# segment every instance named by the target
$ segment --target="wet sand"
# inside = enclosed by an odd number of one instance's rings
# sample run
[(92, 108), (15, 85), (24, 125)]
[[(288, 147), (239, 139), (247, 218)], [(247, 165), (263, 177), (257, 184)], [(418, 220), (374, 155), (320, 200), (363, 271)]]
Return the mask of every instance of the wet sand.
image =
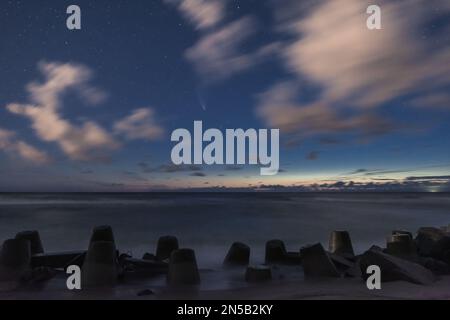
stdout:
[[(352, 278), (309, 280), (288, 280), (256, 284), (241, 288), (212, 290), (200, 290), (196, 287), (172, 288), (165, 286), (148, 286), (131, 283), (117, 286), (113, 288), (72, 291), (63, 288), (64, 278), (58, 277), (49, 282), (45, 287), (14, 288), (14, 284), (0, 283), (0, 299), (55, 300), (61, 299), (66, 300), (146, 300), (319, 300), (326, 299), (338, 300), (407, 299), (431, 299), (446, 300), (450, 299), (450, 276), (443, 276), (431, 285), (426, 286), (400, 281), (382, 283), (382, 290), (368, 290), (364, 282), (359, 278)], [(138, 296), (139, 292), (150, 289), (154, 294)]]

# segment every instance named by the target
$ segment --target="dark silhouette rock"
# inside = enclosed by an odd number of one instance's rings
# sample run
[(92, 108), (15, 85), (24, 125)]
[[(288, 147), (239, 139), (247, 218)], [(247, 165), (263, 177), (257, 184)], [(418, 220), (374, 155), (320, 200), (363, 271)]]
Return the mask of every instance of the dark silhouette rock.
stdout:
[(200, 277), (197, 265), (195, 254), (194, 250), (188, 249), (179, 249), (174, 251), (173, 251), (170, 257), (168, 276), (167, 280), (170, 285), (196, 285), (200, 283)]
[(70, 266), (75, 265), (81, 268), (83, 264), (86, 257), (86, 252), (84, 252), (78, 255), (67, 263), (64, 267), (64, 271), (65, 270)]
[(356, 263), (340, 255), (332, 253), (327, 253), (333, 263), (339, 271), (344, 272), (354, 267)]
[(144, 260), (154, 261), (157, 260), (156, 256), (154, 254), (148, 253), (144, 253), (143, 257), (141, 258)]
[(82, 268), (81, 280), (82, 288), (90, 287), (111, 286), (116, 283), (119, 271), (117, 260), (117, 254), (114, 243), (110, 241), (96, 241), (98, 240), (92, 242), (87, 252)]
[(65, 269), (67, 266), (72, 264), (81, 266), (85, 255), (86, 251), (69, 251), (65, 252), (47, 253), (41, 254), (37, 254), (31, 257), (31, 264), (33, 268), (42, 267), (47, 267), (57, 269)]
[(404, 230), (393, 230), (392, 233), (392, 235), (408, 235), (412, 240), (413, 238), (413, 236), (411, 232)]
[(355, 262), (353, 266), (349, 268), (344, 271), (344, 277), (357, 278), (361, 278), (362, 276), (361, 268), (360, 267), (359, 262), (359, 258), (358, 261)]
[(350, 236), (348, 232), (346, 231), (333, 231), (330, 236), (329, 243), (329, 251), (334, 254), (339, 255), (345, 256), (352, 257), (354, 256), (354, 252)]
[(17, 233), (17, 234), (15, 238), (18, 239), (22, 239), (29, 240), (30, 242), (31, 255), (39, 254), (44, 252), (44, 251), (40, 236), (38, 231), (24, 231)]
[(154, 292), (153, 291), (149, 289), (144, 289), (146, 290), (139, 291), (137, 294), (137, 296), (147, 296), (154, 295)]
[(120, 259), (120, 264), (125, 272), (125, 277), (129, 278), (130, 277), (150, 277), (162, 274), (167, 274), (168, 270), (168, 265), (167, 263), (155, 260), (149, 260), (139, 259), (128, 257)]
[(272, 272), (270, 267), (268, 266), (248, 266), (245, 275), (245, 280), (248, 282), (260, 282), (267, 281), (272, 279)]
[(179, 245), (178, 240), (176, 237), (172, 236), (164, 236), (159, 238), (157, 245), (157, 249), (156, 254), (157, 259), (162, 261), (170, 258), (172, 252), (179, 249)]
[(301, 264), (302, 260), (301, 257), (300, 252), (287, 252), (284, 258), (284, 263), (290, 265), (297, 265)]
[(417, 260), (418, 256), (416, 246), (414, 242), (411, 234), (407, 233), (393, 233), (393, 235), (388, 238), (387, 245), (385, 252), (388, 254), (399, 257), (404, 259), (413, 260)]
[(418, 263), (424, 267), (428, 269), (436, 275), (450, 275), (450, 265), (442, 261), (429, 257), (419, 257), (418, 259)]
[(30, 241), (25, 239), (9, 239), (4, 242), (2, 248), (0, 258), (0, 281), (19, 280), (25, 276), (31, 270), (30, 266), (31, 256)]
[(440, 260), (450, 264), (450, 234), (438, 228), (429, 227), (419, 228), (415, 241), (419, 255), (426, 257), (431, 257)]
[(399, 281), (399, 280), (425, 285), (433, 283), (435, 280), (433, 273), (419, 264), (403, 259), (384, 253), (380, 247), (373, 246), (361, 256), (360, 262), (360, 266), (363, 278), (366, 280), (368, 276), (366, 272), (368, 266), (373, 265), (379, 266), (381, 271), (381, 282), (395, 281)]
[(300, 250), (305, 277), (340, 277), (340, 274), (335, 265), (332, 261), (329, 256), (320, 243), (319, 243), (305, 247)]
[(9, 239), (4, 242), (1, 253), (1, 260), (0, 260), (2, 264), (8, 267), (13, 267), (13, 268), (22, 266), (26, 265), (30, 265), (31, 253), (30, 245), (30, 241), (25, 239)]
[(228, 252), (226, 256), (224, 261), (224, 265), (229, 266), (243, 266), (248, 265), (250, 257), (250, 247), (244, 243), (236, 242), (234, 243), (233, 243)]
[(94, 242), (98, 241), (109, 242), (115, 243), (113, 231), (111, 227), (112, 226), (108, 226), (104, 225), (106, 226), (98, 226), (94, 228), (91, 236), (90, 243), (91, 244)]
[(56, 276), (57, 272), (56, 270), (51, 268), (45, 267), (37, 267), (39, 268), (34, 268), (31, 272), (31, 276), (30, 281), (34, 283), (38, 283), (43, 282), (50, 280)]
[(279, 240), (271, 240), (266, 243), (265, 252), (265, 260), (266, 264), (280, 263), (284, 263), (287, 253), (285, 245), (283, 241)]

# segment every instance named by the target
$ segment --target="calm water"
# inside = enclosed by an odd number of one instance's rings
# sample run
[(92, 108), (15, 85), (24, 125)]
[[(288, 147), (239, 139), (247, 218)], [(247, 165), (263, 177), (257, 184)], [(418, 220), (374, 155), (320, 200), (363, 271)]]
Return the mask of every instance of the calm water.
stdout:
[(278, 237), (285, 241), (289, 251), (296, 251), (303, 245), (320, 241), (326, 246), (330, 232), (334, 229), (346, 229), (350, 231), (356, 251), (361, 251), (373, 244), (384, 244), (386, 235), (393, 229), (399, 228), (414, 231), (421, 226), (440, 226), (450, 224), (450, 194), (327, 194), (251, 193), (243, 194), (225, 193), (204, 194), (161, 193), (157, 194), (0, 194), (0, 236), (2, 240), (12, 237), (20, 230), (35, 229), (40, 231), (46, 251), (86, 249), (93, 226), (107, 224), (113, 226), (119, 250), (132, 252), (136, 256), (155, 251), (156, 241), (160, 235), (178, 235), (181, 246), (194, 248), (201, 267), (214, 267), (221, 263), (230, 244), (236, 240), (252, 245), (252, 261), (261, 263), (265, 241)]

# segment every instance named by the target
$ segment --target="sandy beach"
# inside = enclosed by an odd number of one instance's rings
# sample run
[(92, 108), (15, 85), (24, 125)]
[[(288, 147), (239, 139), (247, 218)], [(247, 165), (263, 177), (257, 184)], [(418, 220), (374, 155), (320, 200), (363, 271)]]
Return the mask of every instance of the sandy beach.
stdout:
[[(14, 284), (1, 284), (0, 300), (15, 299), (38, 300), (99, 300), (214, 300), (341, 300), (370, 300), (374, 299), (403, 300), (407, 299), (446, 300), (450, 299), (450, 276), (443, 276), (431, 285), (423, 286), (401, 281), (382, 283), (382, 290), (368, 290), (364, 282), (360, 279), (326, 279), (311, 281), (296, 280), (292, 281), (270, 282), (237, 289), (221, 290), (200, 290), (196, 288), (171, 289), (166, 287), (151, 287), (134, 284), (120, 285), (114, 288), (85, 290), (77, 292), (72, 292), (61, 287), (65, 280), (61, 278), (52, 280), (52, 283), (47, 284), (45, 289), (36, 287), (32, 289), (17, 288), (13, 290)], [(150, 289), (154, 294), (139, 296), (138, 293)]]

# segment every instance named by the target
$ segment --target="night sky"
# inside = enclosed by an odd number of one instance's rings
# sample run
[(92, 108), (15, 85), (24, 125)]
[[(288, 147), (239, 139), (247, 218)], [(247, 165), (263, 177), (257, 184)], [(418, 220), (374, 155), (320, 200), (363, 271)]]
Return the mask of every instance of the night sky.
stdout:
[[(368, 2), (360, 0), (293, 1), (287, 0), (177, 0), (13, 1), (1, 0), (0, 6), (0, 191), (144, 191), (177, 190), (270, 190), (302, 191), (319, 190), (408, 191), (450, 191), (450, 2), (445, 0), (376, 1), (382, 11), (382, 30), (367, 30), (366, 23)], [(171, 162), (171, 132), (178, 128), (193, 129), (193, 120), (202, 120), (204, 128), (280, 128), (280, 173), (275, 176), (259, 176), (259, 166), (174, 166)], [(66, 8), (75, 3), (81, 8), (82, 30), (68, 30)]]

